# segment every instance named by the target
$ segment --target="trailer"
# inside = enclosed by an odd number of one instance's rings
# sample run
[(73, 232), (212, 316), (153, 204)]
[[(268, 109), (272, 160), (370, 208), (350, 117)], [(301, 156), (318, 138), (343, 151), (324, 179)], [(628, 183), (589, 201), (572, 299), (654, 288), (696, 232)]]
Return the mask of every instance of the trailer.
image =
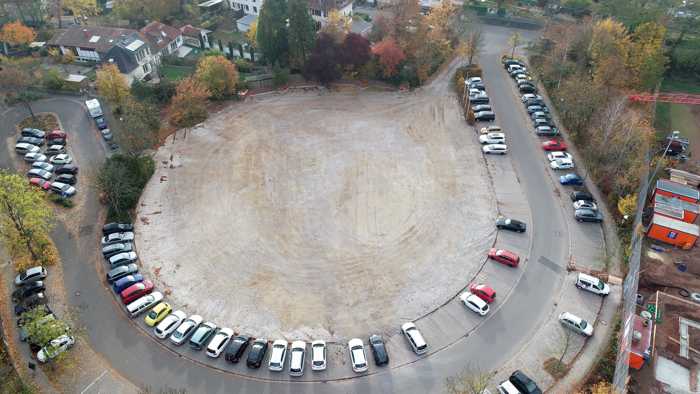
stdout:
[(97, 99), (89, 99), (91, 100), (86, 100), (85, 103), (89, 113), (92, 118), (96, 118), (102, 116), (103, 112), (99, 102)]

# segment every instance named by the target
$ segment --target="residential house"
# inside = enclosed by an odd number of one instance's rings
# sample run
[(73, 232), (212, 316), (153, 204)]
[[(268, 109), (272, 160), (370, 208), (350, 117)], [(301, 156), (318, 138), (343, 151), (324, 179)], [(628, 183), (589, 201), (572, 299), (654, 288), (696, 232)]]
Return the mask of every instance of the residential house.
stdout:
[(154, 61), (150, 48), (145, 37), (137, 31), (130, 29), (93, 26), (75, 26), (60, 31), (47, 43), (48, 47), (59, 49), (62, 55), (73, 54), (78, 62), (113, 63), (117, 65), (121, 73), (125, 75), (130, 83), (136, 80), (148, 79), (156, 71), (157, 65)]
[(182, 26), (180, 29), (183, 39), (183, 44), (190, 47), (203, 49), (207, 49), (211, 47), (208, 35), (211, 31), (209, 30), (198, 28), (188, 24), (189, 25)]
[(153, 21), (140, 30), (141, 34), (145, 37), (149, 44), (156, 64), (160, 64), (162, 57), (170, 55), (176, 52), (183, 44), (183, 39), (182, 32), (177, 28), (169, 26), (157, 21)]
[(245, 15), (236, 21), (238, 31), (243, 32), (248, 32), (252, 24), (257, 22), (257, 15), (249, 14)]
[(321, 27), (326, 24), (331, 11), (337, 11), (342, 15), (351, 18), (353, 14), (353, 0), (309, 0), (310, 14), (319, 27)]
[(237, 11), (241, 11), (245, 14), (254, 15), (259, 15), (263, 4), (263, 0), (228, 0), (229, 9), (230, 8)]

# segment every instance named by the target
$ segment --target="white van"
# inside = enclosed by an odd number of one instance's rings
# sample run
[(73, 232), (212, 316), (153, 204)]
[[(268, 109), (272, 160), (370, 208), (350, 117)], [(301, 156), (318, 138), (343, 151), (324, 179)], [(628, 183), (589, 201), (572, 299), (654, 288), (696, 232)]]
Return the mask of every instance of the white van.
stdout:
[(605, 296), (610, 293), (610, 289), (609, 285), (597, 278), (583, 273), (579, 273), (577, 279), (576, 283), (576, 287), (589, 291), (593, 293), (601, 296)]
[(144, 296), (134, 301), (127, 305), (127, 310), (132, 318), (138, 315), (159, 302), (163, 299), (163, 294), (157, 291), (150, 294)]

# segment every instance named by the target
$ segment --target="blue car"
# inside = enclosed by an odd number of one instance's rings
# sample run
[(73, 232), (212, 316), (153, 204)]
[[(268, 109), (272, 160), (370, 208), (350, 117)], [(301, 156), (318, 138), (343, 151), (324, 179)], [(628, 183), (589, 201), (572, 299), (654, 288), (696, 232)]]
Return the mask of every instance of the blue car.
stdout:
[(119, 293), (130, 286), (138, 282), (142, 282), (144, 278), (141, 273), (137, 273), (132, 275), (129, 275), (116, 281), (113, 285), (113, 289), (115, 293)]
[(108, 128), (108, 126), (106, 120), (105, 121), (104, 117), (101, 116), (94, 119), (99, 130), (102, 130)]
[(560, 176), (560, 183), (563, 185), (583, 185), (583, 180), (579, 175), (572, 173), (571, 173)]

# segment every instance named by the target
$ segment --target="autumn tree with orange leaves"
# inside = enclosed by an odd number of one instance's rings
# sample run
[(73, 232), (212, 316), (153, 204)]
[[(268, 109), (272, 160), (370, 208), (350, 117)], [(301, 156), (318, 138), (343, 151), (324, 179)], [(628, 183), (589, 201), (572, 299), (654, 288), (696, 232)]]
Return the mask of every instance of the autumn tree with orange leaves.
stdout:
[(234, 64), (223, 56), (218, 55), (214, 56), (205, 56), (198, 62), (197, 69), (195, 73), (195, 78), (210, 92), (210, 98), (218, 100), (234, 95), (236, 91), (236, 86), (239, 79), (239, 75)]
[(36, 32), (31, 28), (26, 26), (19, 21), (15, 21), (4, 25), (0, 31), (0, 41), (8, 44), (12, 46), (28, 44), (34, 40), (36, 36)]
[(384, 77), (388, 78), (394, 76), (398, 71), (397, 67), (406, 57), (406, 55), (393, 38), (389, 37), (372, 46), (372, 53), (379, 57), (379, 62), (382, 67)]
[(198, 79), (190, 77), (182, 80), (177, 84), (176, 93), (171, 102), (168, 118), (170, 124), (176, 127), (183, 128), (191, 127), (205, 120), (208, 115), (206, 107), (207, 98), (211, 95), (210, 91)]

